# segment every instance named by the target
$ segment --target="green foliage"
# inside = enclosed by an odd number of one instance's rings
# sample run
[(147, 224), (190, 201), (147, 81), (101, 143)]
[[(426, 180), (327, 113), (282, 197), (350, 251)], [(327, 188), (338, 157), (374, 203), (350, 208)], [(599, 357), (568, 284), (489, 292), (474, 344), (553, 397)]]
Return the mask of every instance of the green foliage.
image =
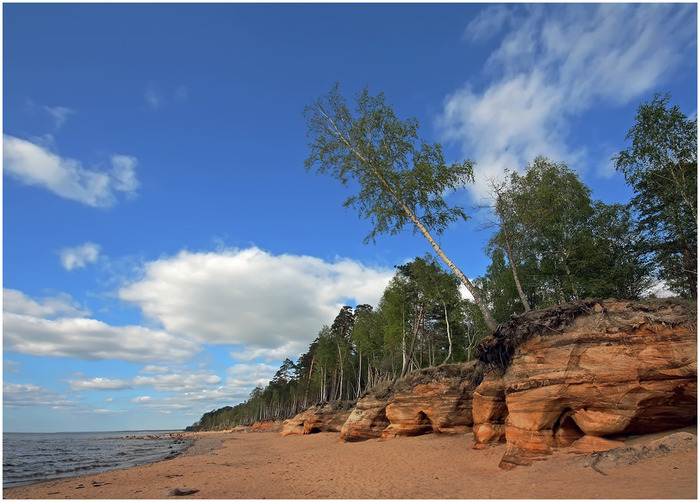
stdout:
[(359, 183), (359, 192), (346, 200), (344, 205), (358, 210), (360, 216), (372, 221), (372, 229), (365, 241), (374, 241), (376, 236), (383, 233), (396, 234), (412, 221), (408, 211), (412, 212), (426, 228), (439, 235), (451, 222), (468, 218), (463, 207), (448, 207), (443, 195), (473, 182), (473, 167), (470, 161), (446, 165), (440, 143), (429, 144), (418, 140), (418, 124), (415, 119), (399, 120), (382, 93), (372, 97), (367, 88), (357, 95), (354, 113), (350, 110), (336, 83), (330, 93), (304, 109), (310, 140), (310, 154), (305, 163), (307, 170), (315, 168), (318, 174), (328, 173), (346, 185), (351, 179)]
[(345, 206), (357, 209), (360, 216), (370, 220), (373, 227), (364, 242), (374, 242), (377, 234), (398, 234), (408, 224), (427, 239), (437, 254), (468, 289), (473, 296), (490, 328), (495, 329), (496, 325), (479, 292), (467, 277), (446, 255), (431, 234), (440, 235), (451, 223), (469, 218), (463, 207), (447, 205), (444, 197), (447, 193), (464, 187), (474, 181), (473, 165), (470, 160), (446, 165), (440, 143), (429, 144), (417, 138), (418, 124), (415, 119), (399, 120), (382, 93), (372, 97), (367, 88), (356, 96), (354, 113), (350, 110), (336, 83), (329, 94), (320, 98), (304, 109), (304, 115), (307, 121), (310, 153), (304, 164), (307, 170), (314, 168), (318, 174), (329, 173), (343, 184), (348, 184), (352, 179), (359, 187), (359, 192), (345, 200)]
[(623, 173), (627, 182), (636, 191), (631, 203), (639, 214), (639, 229), (644, 232), (647, 246), (660, 278), (666, 281), (672, 290), (686, 297), (697, 298), (697, 121), (688, 119), (677, 106), (669, 108), (668, 103), (670, 96), (657, 94), (652, 101), (639, 106), (634, 125), (625, 138), (632, 141), (632, 145), (614, 157), (616, 168)]
[[(506, 183), (494, 187), (497, 194), (494, 211), (499, 217), (499, 228), (493, 235), (487, 248), (492, 260), (484, 276), (477, 281), (498, 322), (505, 322), (513, 314), (524, 313), (524, 306), (515, 283), (515, 267), (527, 304), (535, 308), (544, 308), (558, 303), (587, 297), (637, 299), (650, 286), (650, 269), (644, 247), (643, 237), (637, 229), (629, 207), (621, 204), (608, 205), (591, 199), (590, 190), (567, 165), (538, 156), (524, 174), (512, 173)], [(506, 251), (510, 251), (511, 264), (506, 263)]]
[(478, 283), (483, 292), (485, 297), (491, 306), (495, 319), (500, 323), (507, 321), (512, 314), (519, 314), (523, 312), (523, 305), (518, 299), (518, 294), (512, 272), (506, 263), (504, 251), (499, 248), (495, 248), (491, 253), (492, 262), (487, 268), (485, 276), (479, 279)]

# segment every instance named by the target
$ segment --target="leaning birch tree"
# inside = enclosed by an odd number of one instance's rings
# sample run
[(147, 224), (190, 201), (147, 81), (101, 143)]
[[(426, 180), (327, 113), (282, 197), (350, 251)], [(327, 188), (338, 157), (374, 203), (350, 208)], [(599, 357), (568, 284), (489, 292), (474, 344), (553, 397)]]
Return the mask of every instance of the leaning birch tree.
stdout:
[(444, 195), (474, 182), (473, 163), (467, 160), (446, 166), (440, 143), (429, 144), (417, 138), (418, 124), (415, 119), (399, 120), (382, 93), (372, 97), (366, 88), (357, 95), (354, 114), (348, 107), (336, 84), (328, 94), (316, 100), (304, 109), (310, 140), (310, 154), (304, 163), (307, 170), (315, 169), (317, 174), (329, 173), (344, 185), (353, 180), (359, 184), (359, 192), (346, 200), (343, 206), (356, 208), (361, 216), (371, 221), (372, 229), (364, 242), (374, 241), (377, 235), (387, 233), (394, 236), (408, 224), (412, 224), (415, 233), (420, 233), (426, 238), (437, 254), (470, 292), (479, 308), (489, 329), (495, 331), (497, 324), (478, 289), (448, 257), (432, 235), (441, 235), (451, 222), (469, 219), (463, 207), (447, 205)]

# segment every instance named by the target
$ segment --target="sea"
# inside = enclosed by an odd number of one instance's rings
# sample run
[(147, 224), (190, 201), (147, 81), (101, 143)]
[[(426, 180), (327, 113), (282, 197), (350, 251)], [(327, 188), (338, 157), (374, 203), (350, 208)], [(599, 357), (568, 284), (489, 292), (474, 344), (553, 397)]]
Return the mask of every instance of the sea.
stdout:
[(115, 431), (110, 432), (32, 433), (3, 433), (3, 488), (17, 486), (66, 477), (98, 473), (110, 470), (146, 464), (177, 456), (192, 444), (191, 440), (184, 439), (178, 434), (182, 431)]

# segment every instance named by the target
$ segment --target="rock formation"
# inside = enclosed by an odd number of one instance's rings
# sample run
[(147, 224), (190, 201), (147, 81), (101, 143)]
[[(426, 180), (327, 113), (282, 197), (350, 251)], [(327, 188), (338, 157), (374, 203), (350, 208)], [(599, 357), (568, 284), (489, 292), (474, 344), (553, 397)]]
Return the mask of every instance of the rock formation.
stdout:
[(378, 395), (374, 393), (370, 393), (360, 399), (342, 427), (340, 437), (341, 441), (349, 442), (362, 441), (368, 439), (381, 437), (383, 431), (387, 428), (390, 423), (386, 415), (387, 400), (388, 396)]
[(368, 393), (361, 398), (343, 426), (341, 432), (341, 440), (350, 442), (376, 438), (386, 439), (398, 436), (414, 436), (432, 432), (454, 434), (470, 432), (472, 423), (472, 394), (475, 386), (471, 383), (474, 376), (474, 363), (469, 364), (455, 364), (419, 370), (407, 375), (406, 379), (386, 383)]
[(250, 432), (280, 432), (282, 429), (282, 422), (278, 420), (264, 420), (266, 421), (257, 422), (253, 424), (250, 428)]
[(317, 406), (313, 406), (298, 414), (294, 417), (284, 421), (281, 430), (281, 435), (285, 436), (293, 434), (309, 434), (319, 432), (340, 432), (341, 428), (350, 414), (353, 408), (354, 402), (332, 402)]
[(529, 464), (552, 453), (553, 448), (573, 446), (576, 451), (602, 451), (616, 445), (601, 438), (622, 434), (641, 434), (676, 428), (693, 422), (696, 418), (697, 400), (697, 343), (696, 308), (680, 301), (662, 300), (641, 302), (585, 300), (562, 305), (513, 317), (480, 345), (476, 355), (484, 372), (484, 379), (474, 392), (474, 432), (477, 443), (482, 444), (506, 439), (508, 447), (501, 463), (503, 468)]

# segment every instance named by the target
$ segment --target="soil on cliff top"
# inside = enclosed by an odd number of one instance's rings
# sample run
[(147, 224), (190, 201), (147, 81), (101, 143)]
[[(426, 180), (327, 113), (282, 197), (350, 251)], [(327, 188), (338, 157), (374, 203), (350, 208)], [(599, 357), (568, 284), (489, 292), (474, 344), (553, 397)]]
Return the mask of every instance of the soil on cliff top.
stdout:
[(636, 301), (586, 299), (556, 305), (545, 309), (533, 310), (523, 314), (511, 316), (510, 320), (498, 326), (497, 330), (481, 342), (476, 350), (477, 372), (479, 376), (489, 369), (501, 373), (507, 368), (517, 347), (535, 335), (559, 335), (578, 318), (586, 315), (590, 316), (591, 329), (601, 329), (601, 326), (615, 324), (629, 329), (633, 317), (641, 315), (649, 322), (661, 322), (672, 325), (691, 323), (697, 326), (697, 307), (695, 303), (678, 299), (660, 299)]

